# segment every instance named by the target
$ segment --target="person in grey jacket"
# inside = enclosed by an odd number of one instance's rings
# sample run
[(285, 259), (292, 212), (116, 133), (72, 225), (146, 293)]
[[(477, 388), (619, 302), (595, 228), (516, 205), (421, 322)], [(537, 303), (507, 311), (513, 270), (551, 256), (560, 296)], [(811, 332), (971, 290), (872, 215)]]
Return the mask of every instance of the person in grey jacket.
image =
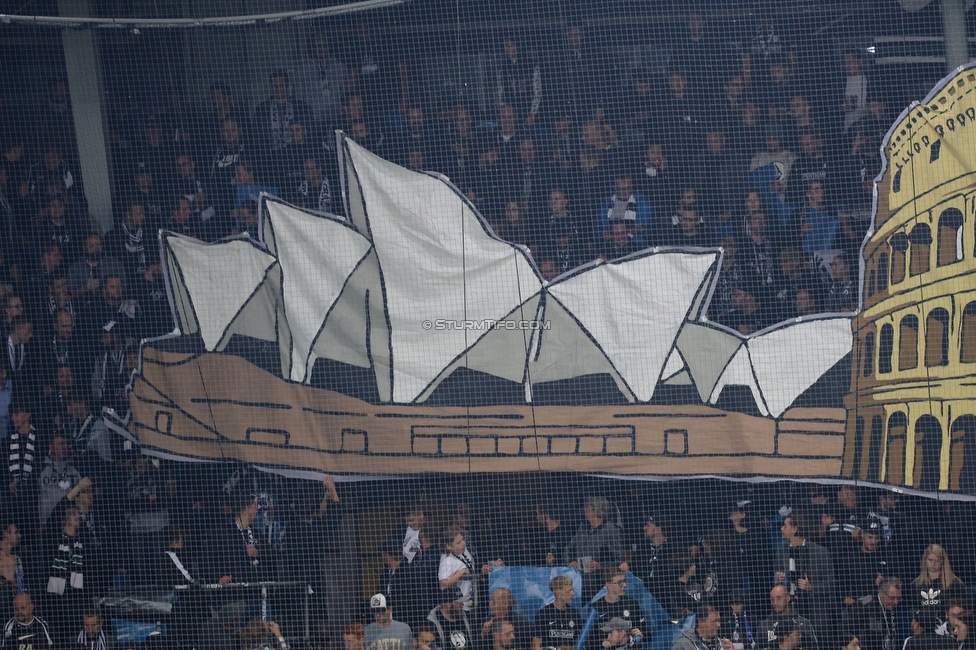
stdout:
[(581, 524), (577, 532), (567, 545), (563, 556), (567, 565), (583, 573), (582, 591), (581, 598), (586, 602), (596, 594), (603, 586), (601, 575), (602, 569), (618, 566), (625, 572), (629, 571), (624, 554), (624, 545), (622, 531), (615, 523), (607, 521), (610, 510), (610, 503), (605, 497), (587, 497), (584, 508), (585, 522)]
[(789, 543), (777, 550), (775, 583), (783, 585), (791, 597), (793, 611), (809, 619), (820, 639), (826, 638), (826, 627), (833, 618), (834, 596), (834, 569), (829, 550), (805, 538), (805, 521), (795, 512), (786, 517), (781, 528), (782, 537)]
[(734, 650), (733, 643), (728, 639), (717, 636), (721, 621), (721, 614), (715, 606), (705, 604), (699, 608), (696, 615), (696, 624), (694, 630), (684, 630), (672, 646), (670, 650)]

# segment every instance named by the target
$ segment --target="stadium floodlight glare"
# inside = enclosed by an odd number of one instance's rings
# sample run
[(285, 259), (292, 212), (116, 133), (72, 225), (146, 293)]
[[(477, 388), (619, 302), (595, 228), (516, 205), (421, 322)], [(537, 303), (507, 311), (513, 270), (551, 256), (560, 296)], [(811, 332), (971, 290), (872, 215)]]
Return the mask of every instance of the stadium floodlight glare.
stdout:
[(334, 6), (303, 10), (254, 15), (198, 18), (162, 19), (118, 18), (102, 18), (18, 15), (0, 14), (0, 24), (27, 24), (77, 28), (81, 27), (120, 28), (132, 30), (146, 28), (189, 28), (207, 26), (213, 27), (236, 26), (261, 23), (271, 23), (294, 20), (307, 20), (380, 9), (407, 3), (410, 0), (364, 0)]

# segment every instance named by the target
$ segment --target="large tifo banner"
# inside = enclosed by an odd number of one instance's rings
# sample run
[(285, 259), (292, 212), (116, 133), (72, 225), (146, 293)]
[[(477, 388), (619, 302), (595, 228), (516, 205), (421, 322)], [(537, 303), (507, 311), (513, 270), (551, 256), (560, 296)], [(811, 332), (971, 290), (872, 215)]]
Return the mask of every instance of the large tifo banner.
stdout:
[[(704, 318), (724, 270), (722, 249), (653, 247), (544, 280), (529, 250), (498, 238), (463, 195), (443, 176), (409, 171), (372, 154), (341, 135), (339, 151), (348, 220), (309, 212), (264, 195), (259, 242), (247, 236), (206, 244), (167, 232), (160, 235), (169, 293), (181, 336), (144, 345), (141, 369), (132, 394), (131, 431), (150, 452), (200, 459), (237, 459), (273, 468), (343, 473), (574, 471), (627, 475), (756, 475), (845, 478), (929, 490), (973, 491), (976, 463), (965, 458), (976, 446), (976, 403), (969, 399), (976, 362), (976, 287), (968, 279), (973, 270), (976, 150), (963, 142), (976, 117), (976, 72), (969, 68), (944, 81), (923, 103), (907, 108), (884, 142), (887, 165), (876, 185), (876, 216), (863, 248), (860, 311), (856, 314), (824, 314), (790, 320), (746, 336)], [(321, 381), (323, 366), (335, 375), (355, 377), (366, 390), (350, 391)], [(444, 399), (463, 384), (464, 400)]]

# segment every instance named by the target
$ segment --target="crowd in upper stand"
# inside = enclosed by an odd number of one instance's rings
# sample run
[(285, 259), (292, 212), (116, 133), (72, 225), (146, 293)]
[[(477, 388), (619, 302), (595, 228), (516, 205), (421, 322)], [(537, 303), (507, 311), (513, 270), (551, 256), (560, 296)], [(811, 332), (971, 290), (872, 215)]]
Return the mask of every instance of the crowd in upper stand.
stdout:
[[(442, 172), (478, 207), (499, 237), (528, 247), (545, 278), (550, 278), (596, 258), (614, 259), (650, 246), (723, 246), (723, 270), (708, 318), (748, 334), (790, 317), (856, 309), (857, 252), (871, 218), (872, 181), (881, 168), (879, 144), (893, 116), (861, 52), (823, 53), (823, 68), (803, 70), (785, 38), (764, 31), (733, 53), (697, 11), (690, 12), (670, 43), (667, 65), (619, 72), (588, 27), (572, 23), (544, 53), (529, 37), (501, 34), (486, 67), (482, 107), (456, 99), (430, 99), (419, 82), (422, 54), (380, 38), (363, 19), (346, 46), (322, 32), (310, 37), (307, 55), (291, 68), (270, 73), (266, 99), (253, 108), (241, 105), (242, 91), (224, 83), (216, 69), (205, 107), (193, 107), (182, 90), (171, 89), (166, 106), (130, 116), (133, 127), (112, 126), (116, 226), (101, 244), (104, 263), (94, 264), (98, 245), (86, 238), (92, 227), (75, 152), (66, 82), (56, 79), (39, 114), (47, 120), (36, 141), (10, 123), (0, 146), (0, 210), (4, 219), (5, 287), (33, 304), (57, 300), (71, 305), (96, 302), (103, 290), (86, 279), (120, 275), (123, 301), (136, 300), (144, 321), (165, 320), (165, 294), (153, 234), (158, 227), (210, 241), (235, 233), (256, 234), (258, 193), (265, 190), (301, 207), (343, 214), (333, 132), (338, 128), (372, 151), (412, 169)], [(64, 274), (69, 293), (53, 291), (49, 282)], [(143, 333), (168, 329), (146, 325)]]

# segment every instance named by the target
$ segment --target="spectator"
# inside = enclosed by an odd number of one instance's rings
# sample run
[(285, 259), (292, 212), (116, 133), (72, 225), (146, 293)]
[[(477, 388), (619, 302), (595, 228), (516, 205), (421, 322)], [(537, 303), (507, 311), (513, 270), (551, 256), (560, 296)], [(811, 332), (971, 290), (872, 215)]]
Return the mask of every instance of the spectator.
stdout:
[(334, 57), (328, 38), (319, 32), (311, 36), (309, 56), (298, 66), (296, 77), (297, 94), (300, 100), (310, 107), (316, 121), (327, 124), (333, 123), (338, 117), (349, 86), (348, 81), (349, 76), (346, 65)]
[(712, 122), (705, 129), (703, 147), (699, 149), (693, 163), (696, 173), (695, 186), (700, 190), (702, 209), (707, 213), (718, 213), (729, 196), (737, 196), (741, 190), (742, 176), (738, 161), (728, 146), (727, 128), (724, 124)]
[(645, 626), (644, 616), (639, 603), (633, 598), (626, 595), (627, 583), (626, 573), (618, 567), (611, 567), (603, 571), (606, 595), (593, 603), (593, 607), (599, 612), (598, 622), (601, 628), (619, 618), (627, 624), (626, 630), (634, 637), (643, 636), (640, 628)]
[(87, 650), (113, 650), (119, 647), (117, 639), (113, 636), (107, 635), (104, 627), (104, 623), (100, 614), (95, 610), (88, 610), (83, 613), (83, 626), (77, 637), (75, 643), (70, 646), (75, 647), (79, 646)]
[(527, 221), (524, 208), (518, 201), (509, 201), (505, 206), (503, 220), (499, 223), (495, 229), (496, 235), (500, 238), (510, 242), (524, 246), (528, 248), (533, 244), (532, 238), (530, 236), (530, 227)]
[(365, 627), (364, 644), (366, 650), (409, 650), (412, 644), (412, 636), (410, 628), (407, 624), (393, 619), (393, 608), (387, 601), (384, 594), (376, 594), (371, 598), (370, 605), (375, 621)]
[(827, 302), (826, 309), (831, 312), (852, 312), (857, 310), (858, 300), (858, 289), (855, 282), (851, 260), (846, 253), (840, 253), (834, 257), (830, 264), (830, 281), (827, 291)]
[(104, 244), (100, 235), (93, 233), (87, 236), (84, 242), (84, 252), (83, 257), (72, 264), (68, 270), (68, 289), (74, 299), (82, 298), (86, 301), (91, 301), (91, 295), (97, 293), (101, 288), (101, 284), (107, 277), (114, 276), (121, 278), (126, 273), (121, 263), (114, 257), (104, 254)]
[(98, 404), (117, 409), (119, 413), (127, 413), (128, 397), (127, 386), (131, 373), (138, 366), (138, 354), (134, 354), (127, 346), (119, 325), (112, 319), (100, 328), (100, 349), (94, 359), (91, 380), (91, 396)]
[(291, 84), (289, 74), (281, 69), (272, 73), (269, 78), (271, 97), (259, 105), (255, 110), (253, 124), (260, 150), (270, 166), (275, 162), (277, 154), (293, 141), (290, 126), (293, 122), (308, 120), (310, 113), (306, 103), (291, 96)]
[(864, 61), (858, 51), (844, 52), (844, 67), (846, 79), (844, 92), (843, 107), (844, 116), (843, 127), (845, 133), (850, 126), (862, 118), (866, 111), (868, 78), (864, 71)]
[(413, 503), (404, 514), (403, 520), (390, 534), (381, 546), (381, 556), (384, 562), (391, 570), (395, 570), (403, 560), (411, 563), (420, 549), (419, 535), (425, 521), (425, 514), (422, 506)]
[(328, 604), (326, 598), (329, 587), (325, 580), (326, 571), (330, 569), (330, 556), (336, 552), (338, 543), (336, 532), (341, 515), (338, 511), (340, 502), (333, 477), (327, 476), (323, 481), (321, 490), (304, 493), (295, 507), (295, 516), (287, 525), (287, 535), (282, 559), (289, 580), (308, 583), (310, 589), (309, 600), (309, 611), (313, 622), (318, 628), (325, 624)]
[(29, 650), (40, 647), (54, 647), (55, 642), (46, 622), (34, 615), (34, 604), (29, 594), (25, 592), (14, 597), (13, 601), (14, 617), (9, 620), (4, 627), (3, 650)]
[(584, 231), (577, 220), (568, 209), (569, 202), (566, 191), (557, 188), (550, 191), (549, 198), (550, 214), (548, 220), (546, 238), (541, 247), (550, 250), (550, 254), (555, 260), (561, 274), (589, 261), (587, 242), (583, 235)]
[(643, 643), (643, 638), (640, 630), (631, 629), (629, 622), (622, 618), (614, 617), (607, 622), (600, 626), (600, 630), (606, 633), (606, 637), (601, 643), (601, 647), (605, 650), (624, 650), (630, 648), (641, 647)]
[(794, 163), (791, 173), (792, 178), (803, 184), (814, 181), (819, 181), (825, 186), (836, 187), (837, 183), (836, 173), (831, 160), (825, 155), (823, 141), (819, 133), (811, 129), (804, 129), (799, 131), (798, 138), (800, 153)]
[(203, 180), (197, 177), (196, 172), (197, 164), (189, 152), (179, 151), (175, 157), (175, 165), (176, 173), (174, 180), (172, 194), (184, 197), (190, 203), (194, 227), (208, 233), (214, 226), (209, 223), (217, 214), (217, 208), (212, 201), (218, 193)]
[(490, 636), (486, 639), (483, 639), (478, 646), (484, 650), (511, 650), (518, 648), (514, 625), (509, 621), (498, 621), (497, 625), (492, 628)]
[(838, 220), (827, 212), (823, 183), (816, 181), (810, 181), (804, 185), (805, 191), (805, 205), (792, 216), (790, 227), (794, 241), (802, 241), (803, 250), (811, 254), (834, 249), (839, 226)]
[(665, 525), (660, 518), (648, 513), (645, 517), (643, 529), (644, 537), (638, 544), (634, 556), (632, 570), (658, 602), (670, 615), (675, 616), (676, 596), (674, 592), (678, 577), (674, 572), (673, 544), (668, 544), (668, 537), (665, 531)]
[(54, 380), (57, 369), (63, 366), (67, 366), (80, 371), (91, 360), (86, 358), (84, 351), (84, 344), (79, 341), (81, 335), (75, 337), (74, 319), (70, 311), (60, 310), (55, 313), (53, 332), (53, 336), (47, 340), (51, 342), (39, 347), (39, 362), (42, 374), (41, 380), (43, 384), (45, 394), (49, 394), (54, 391)]
[[(439, 585), (442, 592), (451, 588), (451, 592), (462, 598), (470, 599), (472, 587), (471, 579), (464, 576), (474, 576), (475, 561), (468, 549), (464, 531), (456, 526), (448, 530), (444, 538), (445, 543), (438, 573)], [(469, 611), (468, 601), (464, 600), (464, 612)]]
[(574, 646), (583, 627), (582, 621), (577, 611), (570, 604), (575, 594), (572, 580), (565, 576), (556, 576), (550, 580), (549, 587), (556, 600), (541, 609), (536, 616), (536, 627), (532, 641), (532, 650), (539, 650), (543, 648), (567, 646)]
[[(511, 647), (513, 643), (515, 648), (526, 649), (530, 647), (532, 636), (531, 624), (527, 619), (513, 611), (515, 603), (510, 589), (500, 587), (491, 591), (489, 598), (489, 609), (491, 616), (482, 625), (479, 638), (484, 646), (490, 638), (495, 646), (500, 641), (504, 641), (507, 647)], [(506, 630), (501, 630), (502, 625), (511, 627), (511, 634)], [(511, 635), (511, 641), (507, 640)]]
[(604, 203), (597, 217), (597, 241), (610, 241), (609, 229), (612, 222), (621, 222), (627, 225), (627, 231), (634, 244), (641, 248), (646, 245), (645, 241), (655, 241), (660, 237), (660, 233), (650, 232), (653, 219), (650, 205), (642, 193), (633, 191), (632, 173), (621, 167), (614, 175), (614, 193)]
[(86, 229), (78, 221), (76, 216), (68, 214), (63, 194), (59, 192), (47, 196), (40, 215), (40, 219), (33, 229), (35, 250), (41, 250), (49, 244), (57, 244), (67, 257), (72, 260), (76, 259), (82, 251), (82, 242)]
[(204, 236), (204, 228), (202, 224), (193, 219), (192, 203), (185, 196), (177, 196), (172, 199), (169, 208), (169, 216), (164, 228), (178, 234), (197, 239), (202, 239)]
[(664, 145), (659, 142), (652, 142), (647, 148), (642, 174), (637, 175), (639, 179), (638, 186), (651, 205), (652, 213), (658, 215), (666, 215), (680, 183), (681, 172), (671, 162), (670, 156), (666, 155)]
[(792, 610), (810, 620), (818, 638), (830, 638), (825, 632), (831, 619), (834, 599), (834, 568), (828, 550), (806, 539), (805, 523), (799, 514), (791, 513), (783, 522), (780, 533), (789, 544), (778, 549), (776, 555), (776, 582), (784, 586), (793, 600)]
[(226, 522), (221, 525), (218, 541), (214, 548), (221, 556), (213, 558), (219, 568), (216, 573), (221, 576), (218, 583), (225, 584), (232, 582), (260, 582), (273, 575), (273, 555), (271, 549), (267, 548), (260, 536), (256, 534), (252, 526), (258, 516), (258, 503), (252, 494), (246, 493), (236, 497), (233, 503), (236, 515), (233, 522)]
[[(26, 591), (27, 581), (21, 559), (14, 551), (19, 549), (19, 545), (22, 535), (16, 523), (10, 523), (3, 531), (0, 540), (0, 590), (12, 601), (13, 596)], [(10, 607), (5, 604), (5, 608), (10, 614)]]
[(94, 339), (94, 333), (109, 323), (115, 323), (118, 328), (112, 330), (120, 336), (127, 347), (131, 347), (141, 339), (142, 322), (139, 302), (135, 299), (128, 298), (125, 294), (125, 286), (121, 275), (110, 274), (104, 277), (101, 283), (98, 299), (92, 297), (89, 304), (90, 320), (89, 329)]
[(344, 650), (364, 650), (364, 642), (365, 628), (363, 624), (359, 622), (354, 622), (346, 625), (343, 629), (342, 634)]
[[(765, 138), (765, 149), (754, 154), (749, 165), (751, 185), (761, 191), (768, 208), (772, 208), (786, 203), (786, 193), (789, 187), (792, 167), (796, 159), (796, 155), (792, 152), (783, 148), (783, 136), (782, 129), (776, 125), (771, 125), (766, 129)], [(781, 224), (786, 220), (780, 215)]]
[(939, 623), (937, 615), (938, 607), (924, 606), (915, 611), (911, 621), (911, 627), (912, 635), (904, 641), (903, 650), (955, 650), (958, 646), (954, 639), (938, 635), (935, 630)]
[(541, 502), (535, 506), (536, 520), (540, 526), (533, 551), (530, 555), (532, 564), (539, 566), (554, 566), (563, 558), (565, 549), (574, 533), (565, 521), (565, 516), (556, 503)]
[(589, 600), (601, 587), (600, 570), (617, 566), (625, 572), (630, 569), (624, 560), (624, 554), (622, 534), (618, 526), (608, 520), (611, 505), (606, 498), (598, 496), (587, 497), (584, 509), (585, 523), (581, 524), (577, 532), (567, 546), (564, 555), (567, 564), (583, 574), (583, 592), (580, 597)]
[(7, 338), (7, 359), (10, 371), (19, 387), (29, 391), (33, 390), (38, 378), (38, 366), (40, 359), (35, 345), (31, 345), (33, 333), (33, 323), (24, 316), (15, 316), (10, 324), (10, 329)]
[(951, 600), (965, 597), (965, 586), (952, 570), (946, 552), (940, 544), (929, 544), (921, 556), (921, 569), (919, 574), (913, 581), (913, 598), (911, 604), (916, 610), (923, 607), (946, 608)]
[(10, 433), (10, 419), (13, 394), (13, 383), (9, 375), (6, 361), (0, 358), (0, 441), (6, 440)]
[[(431, 646), (437, 647), (435, 642), (437, 638), (435, 629), (427, 622), (413, 627), (413, 650), (432, 650)], [(356, 650), (346, 646), (345, 650)]]
[[(157, 536), (170, 523), (169, 496), (158, 469), (143, 454), (131, 454), (123, 458), (123, 465), (128, 471), (122, 491), (123, 501), (121, 505), (128, 525), (128, 541), (129, 551), (125, 558), (130, 573), (137, 576), (151, 565), (151, 559), (157, 549)], [(229, 565), (235, 558), (228, 550), (224, 559)], [(221, 549), (225, 548), (218, 544), (216, 548)]]
[(516, 200), (524, 209), (533, 238), (539, 239), (538, 229), (543, 220), (544, 212), (548, 197), (546, 193), (551, 185), (542, 156), (538, 154), (535, 141), (531, 137), (523, 136), (518, 142), (518, 156), (511, 167), (507, 185), (507, 198)]
[(730, 639), (717, 637), (721, 622), (721, 615), (718, 609), (712, 605), (704, 604), (697, 610), (695, 628), (683, 631), (671, 647), (672, 650), (702, 650), (706, 648), (712, 650), (735, 650)]
[(62, 436), (55, 436), (50, 442), (48, 456), (45, 460), (45, 466), (38, 477), (38, 521), (41, 528), (45, 526), (49, 517), (57, 505), (83, 477), (69, 461), (69, 452), (67, 440)]
[(818, 638), (809, 620), (800, 615), (793, 612), (790, 606), (791, 598), (786, 588), (781, 585), (777, 585), (769, 592), (773, 611), (759, 626), (757, 631), (763, 647), (769, 650), (818, 650), (820, 646)]
[(30, 527), (34, 520), (33, 513), (28, 513), (26, 506), (31, 500), (34, 494), (34, 457), (38, 434), (31, 422), (31, 408), (26, 398), (16, 395), (10, 406), (10, 419), (11, 429), (7, 443), (8, 473), (8, 485), (12, 500), (11, 505), (21, 527)]
[(860, 542), (858, 548), (841, 559), (845, 562), (839, 583), (843, 607), (851, 607), (862, 598), (872, 596), (876, 589), (890, 573), (887, 557), (887, 552), (880, 547), (881, 524), (876, 518), (869, 517), (859, 526), (856, 540)]
[(146, 214), (146, 222), (150, 230), (154, 232), (162, 225), (165, 219), (166, 206), (160, 191), (161, 184), (158, 178), (162, 171), (161, 169), (153, 169), (148, 163), (140, 161), (134, 165), (132, 185), (123, 200), (123, 205), (127, 203), (131, 205), (137, 203), (143, 206)]
[(533, 56), (521, 53), (515, 37), (507, 33), (502, 39), (503, 51), (497, 60), (495, 73), (496, 99), (499, 106), (507, 104), (514, 107), (526, 127), (532, 127), (536, 122), (543, 100), (543, 85), (541, 67)]
[(65, 510), (60, 529), (52, 535), (49, 553), (49, 570), (46, 590), (47, 594), (48, 609), (52, 615), (52, 631), (59, 647), (69, 645), (75, 623), (73, 619), (78, 616), (79, 611), (83, 611), (88, 585), (85, 584), (85, 570), (86, 541), (78, 508), (70, 507)]
[(474, 641), (470, 625), (464, 607), (468, 602), (468, 597), (462, 596), (456, 600), (450, 595), (442, 595), (443, 602), (440, 606), (432, 610), (427, 619), (436, 629), (441, 648), (469, 648)]
[[(51, 297), (49, 293), (52, 281), (58, 277), (64, 277), (67, 265), (63, 265), (63, 258), (60, 246), (51, 242), (41, 247), (38, 257), (33, 260), (34, 269), (26, 283), (25, 295), (31, 303), (35, 313), (47, 313), (54, 316), (50, 309)], [(70, 303), (71, 297), (67, 290), (67, 285), (65, 282), (64, 291), (64, 300)], [(4, 328), (7, 324), (5, 313)]]
[(605, 261), (622, 258), (642, 250), (644, 247), (638, 243), (637, 238), (628, 229), (628, 224), (623, 221), (612, 221), (609, 225), (607, 241), (606, 239), (599, 257)]
[(209, 157), (208, 184), (214, 192), (213, 200), (219, 211), (226, 212), (232, 207), (234, 196), (234, 169), (239, 160), (245, 157), (249, 151), (245, 140), (245, 136), (235, 117), (226, 117), (221, 124), (220, 138), (211, 148)]
[(692, 206), (679, 205), (676, 212), (677, 222), (662, 240), (668, 245), (684, 247), (708, 247), (713, 245), (712, 235), (707, 225)]
[(87, 218), (87, 203), (81, 184), (81, 175), (71, 168), (65, 159), (59, 143), (52, 141), (44, 144), (41, 149), (41, 160), (31, 168), (27, 181), (28, 195), (32, 202), (35, 212), (39, 212), (44, 207), (50, 192), (61, 195), (64, 200), (65, 209), (70, 216), (77, 218)]

